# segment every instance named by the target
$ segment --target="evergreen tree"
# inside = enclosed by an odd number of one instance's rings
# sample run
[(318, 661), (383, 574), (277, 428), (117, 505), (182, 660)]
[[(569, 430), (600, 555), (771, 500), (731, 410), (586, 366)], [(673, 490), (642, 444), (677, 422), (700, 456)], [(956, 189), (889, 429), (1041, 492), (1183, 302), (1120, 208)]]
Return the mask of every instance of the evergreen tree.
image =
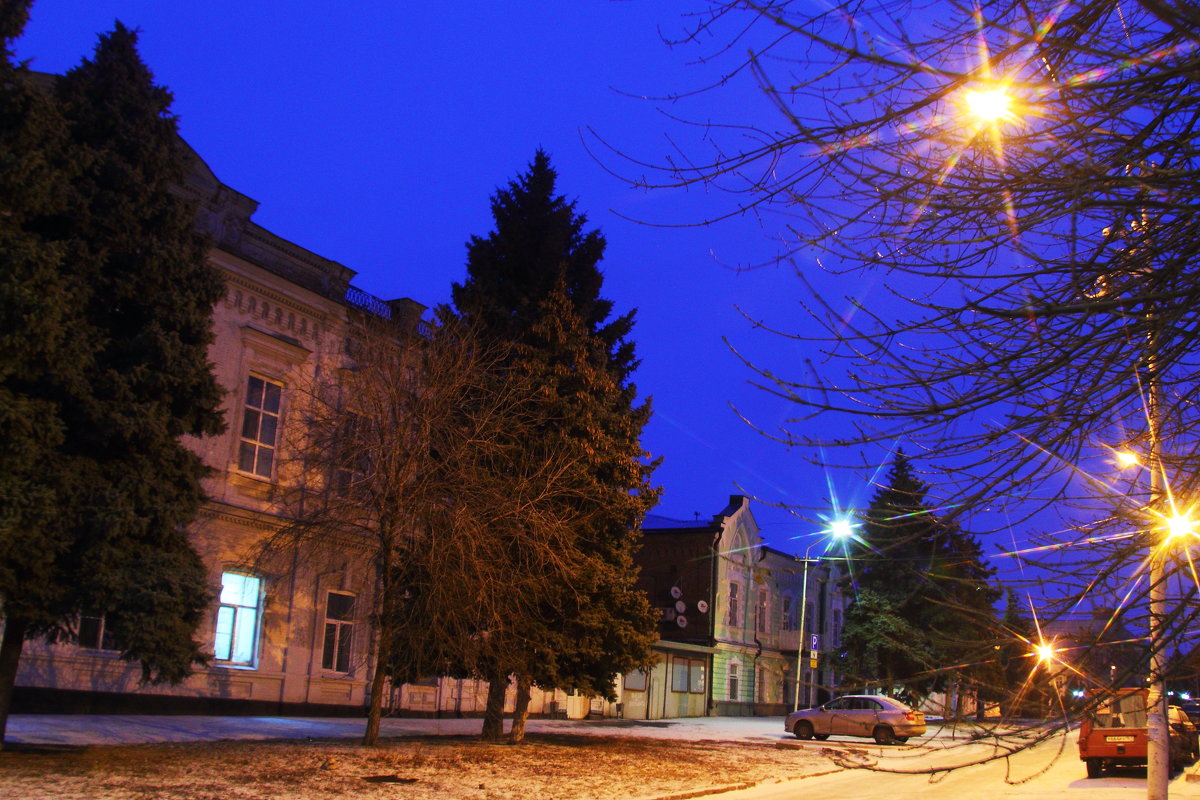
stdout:
[[(545, 421), (543, 441), (535, 446), (536, 459), (568, 454), (570, 467), (566, 482), (576, 490), (566, 505), (576, 531), (576, 568), (568, 584), (555, 586), (531, 625), (540, 632), (530, 637), (543, 645), (527, 667), (532, 682), (545, 688), (568, 688), (613, 699), (613, 676), (644, 666), (656, 635), (657, 615), (649, 609), (645, 596), (635, 588), (636, 571), (633, 556), (640, 543), (640, 521), (658, 493), (648, 489), (648, 472), (638, 438), (649, 417), (649, 405), (630, 406), (631, 394), (609, 367), (609, 354), (572, 311), (565, 281), (560, 283), (543, 302), (531, 336), (521, 348), (521, 365), (543, 388), (538, 416)], [(527, 690), (518, 693), (519, 700), (527, 696)]]
[[(855, 600), (846, 616), (846, 666), (862, 681), (880, 681), (891, 690), (903, 685), (911, 692), (919, 694), (949, 687), (951, 683), (965, 680), (976, 685), (986, 678), (997, 627), (994, 605), (1000, 594), (992, 583), (994, 571), (986, 565), (978, 540), (954, 524), (940, 519), (927, 504), (928, 486), (915, 475), (904, 453), (896, 454), (886, 485), (879, 489), (864, 517), (862, 528), (863, 545), (853, 557)], [(889, 639), (888, 630), (912, 640)]]
[(3, 642), (0, 646), (0, 739), (2, 743), (21, 646), (27, 632), (47, 631), (56, 623), (66, 589), (56, 579), (55, 562), (68, 548), (69, 537), (57, 487), (62, 465), (58, 451), (65, 437), (54, 386), (79, 382), (81, 359), (69, 332), (74, 321), (75, 289), (61, 270), (65, 248), (45, 235), (47, 224), (64, 210), (71, 173), (66, 159), (66, 124), (49, 94), (34, 85), (26, 68), (13, 63), (10, 44), (23, 30), (31, 0), (0, 3), (0, 323), (0, 610), (5, 618)]
[[(25, 387), (44, 379), (31, 394), (44, 414), (40, 463), (25, 461), (53, 501), (52, 517), (40, 520), (33, 513), (5, 520), (2, 538), (7, 563), (36, 563), (36, 573), (4, 572), (5, 637), (0, 658), (0, 686), (11, 686), (24, 638), (70, 632), (80, 613), (103, 614), (124, 658), (141, 662), (144, 681), (180, 681), (203, 656), (192, 636), (209, 599), (205, 571), (185, 534), (205, 496), (199, 482), (206, 468), (180, 437), (209, 435), (221, 431), (220, 392), (208, 361), (212, 308), (224, 290), (219, 273), (207, 263), (205, 243), (194, 231), (194, 209), (175, 191), (185, 180), (191, 162), (178, 137), (169, 91), (157, 86), (136, 51), (136, 34), (119, 24), (112, 33), (101, 37), (93, 57), (60, 78), (46, 98), (64, 119), (64, 151), (73, 167), (59, 203), (37, 220), (36, 239), (26, 240), (39, 259), (57, 259), (51, 285), (70, 289), (44, 301), (61, 305), (44, 312), (68, 344), (39, 367), (35, 348), (16, 353), (24, 365), (4, 376), (26, 374)], [(4, 335), (12, 336), (14, 319), (6, 317)]]
[(872, 589), (862, 589), (846, 612), (841, 641), (843, 647), (841, 672), (862, 680), (879, 680), (888, 688), (892, 687), (898, 672), (903, 673), (910, 665), (928, 663), (932, 660), (927, 636), (900, 614), (893, 599)]
[(180, 140), (168, 90), (157, 85), (136, 50), (136, 33), (118, 23), (112, 33), (101, 37), (92, 60), (85, 60), (57, 83), (57, 95), (69, 121), (72, 146), (84, 155), (86, 165), (69, 208), (73, 279), (89, 288), (82, 334), (96, 343), (87, 375), (90, 394), (71, 396), (63, 412), (72, 431), (68, 446), (76, 474), (74, 505), (82, 510), (74, 556), (86, 576), (79, 588), (95, 607), (115, 614), (114, 632), (127, 656), (141, 661), (147, 679), (178, 681), (201, 655), (191, 635), (208, 600), (204, 569), (186, 539), (186, 530), (205, 498), (199, 480), (208, 472), (198, 456), (183, 444), (180, 437), (212, 435), (222, 431), (221, 394), (208, 359), (212, 310), (225, 291), (220, 273), (207, 261), (206, 241), (195, 232), (195, 208), (176, 192), (185, 181), (192, 162)]
[(468, 280), (453, 287), (453, 301), (459, 313), (497, 339), (514, 344), (518, 353), (511, 367), (527, 372), (544, 389), (538, 401), (542, 436), (527, 443), (530, 459), (568, 452), (575, 497), (566, 502), (576, 531), (573, 556), (578, 566), (572, 581), (558, 586), (542, 601), (539, 614), (514, 622), (520, 636), (504, 663), (493, 663), (487, 676), (495, 689), (483, 735), (498, 735), (500, 689), (512, 672), (518, 675), (518, 708), (513, 737), (520, 739), (529, 686), (576, 689), (612, 697), (614, 675), (649, 663), (656, 622), (645, 598), (635, 591), (636, 569), (633, 562), (641, 519), (658, 498), (639, 438), (650, 414), (649, 403), (638, 404), (630, 376), (636, 365), (633, 344), (627, 338), (633, 326), (633, 312), (611, 319), (612, 303), (600, 296), (603, 277), (598, 267), (606, 243), (598, 231), (585, 231), (586, 217), (555, 190), (557, 176), (546, 153), (538, 150), (528, 172), (492, 197), (495, 230), (486, 238), (473, 237), (468, 244)]

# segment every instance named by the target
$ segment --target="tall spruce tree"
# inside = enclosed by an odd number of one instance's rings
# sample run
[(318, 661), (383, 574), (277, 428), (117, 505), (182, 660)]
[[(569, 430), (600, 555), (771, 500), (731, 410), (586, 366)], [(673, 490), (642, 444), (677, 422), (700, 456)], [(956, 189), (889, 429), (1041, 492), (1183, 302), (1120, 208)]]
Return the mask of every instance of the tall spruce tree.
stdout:
[[(136, 51), (136, 34), (118, 23), (113, 33), (101, 37), (93, 57), (60, 78), (47, 98), (65, 123), (61, 165), (70, 167), (61, 199), (30, 228), (36, 237), (26, 240), (38, 259), (57, 259), (50, 286), (70, 287), (44, 301), (62, 306), (44, 312), (67, 343), (43, 366), (34, 347), (16, 354), (22, 365), (4, 376), (25, 374), (26, 397), (46, 415), (40, 444), (29, 452), (45, 456), (40, 463), (25, 460), (53, 502), (52, 514), (40, 520), (34, 512), (6, 519), (0, 535), (6, 563), (37, 565), (33, 572), (3, 571), (5, 634), (0, 660), (0, 688), (11, 686), (25, 638), (71, 633), (80, 613), (102, 614), (124, 658), (140, 662), (144, 681), (180, 681), (204, 655), (193, 636), (209, 597), (204, 567), (187, 540), (186, 529), (205, 498), (200, 482), (206, 468), (180, 437), (210, 435), (222, 430), (219, 389), (208, 361), (212, 308), (224, 290), (219, 273), (207, 263), (205, 242), (194, 232), (194, 210), (177, 192), (191, 166), (170, 110), (171, 94), (157, 85)], [(6, 316), (4, 336), (12, 336), (14, 319)]]
[(50, 94), (35, 86), (26, 68), (13, 62), (10, 44), (23, 30), (31, 0), (0, 3), (0, 604), (5, 623), (0, 650), (0, 741), (1, 745), (22, 644), (29, 629), (45, 631), (56, 623), (66, 589), (56, 579), (55, 562), (68, 548), (69, 536), (59, 494), (60, 448), (65, 436), (55, 386), (79, 384), (82, 352), (72, 350), (78, 343), (68, 335), (74, 319), (76, 289), (61, 270), (65, 247), (46, 236), (45, 228), (65, 207), (72, 166), (66, 159), (66, 126)]
[(221, 393), (208, 358), (213, 307), (225, 293), (223, 279), (207, 259), (207, 243), (195, 230), (195, 208), (179, 194), (192, 163), (179, 138), (169, 90), (158, 86), (136, 50), (137, 34), (118, 23), (111, 34), (101, 36), (93, 58), (67, 73), (55, 86), (68, 122), (72, 144), (86, 159), (68, 214), (73, 277), (89, 288), (82, 334), (97, 344), (88, 371), (89, 394), (71, 396), (63, 412), (73, 431), (67, 446), (76, 466), (75, 504), (86, 511), (77, 522), (77, 565), (87, 573), (80, 587), (96, 607), (114, 613), (114, 631), (126, 655), (142, 661), (147, 679), (181, 680), (200, 654), (192, 635), (208, 596), (203, 567), (186, 538), (186, 530), (205, 498), (200, 482), (208, 469), (180, 437), (213, 435), (222, 431)]
[(491, 206), (496, 229), (486, 238), (473, 237), (468, 244), (468, 280), (453, 287), (453, 300), (458, 313), (497, 339), (512, 344), (519, 351), (511, 367), (525, 371), (544, 388), (538, 401), (542, 435), (528, 442), (529, 458), (568, 453), (574, 466), (570, 478), (576, 489), (568, 503), (577, 534), (574, 544), (577, 569), (571, 581), (553, 588), (541, 602), (539, 613), (514, 622), (518, 632), (512, 652), (489, 666), (492, 686), (484, 737), (498, 736), (502, 688), (511, 672), (518, 676), (518, 703), (513, 738), (521, 738), (530, 685), (574, 689), (612, 697), (614, 676), (650, 663), (656, 622), (645, 598), (636, 591), (633, 555), (639, 543), (639, 522), (658, 496), (639, 436), (650, 415), (649, 403), (638, 403), (630, 377), (636, 366), (632, 341), (633, 312), (610, 319), (613, 304), (600, 296), (603, 277), (598, 267), (606, 243), (598, 231), (585, 231), (586, 217), (576, 213), (575, 203), (556, 193), (556, 174), (546, 153), (538, 150), (528, 172), (494, 195)]
[(886, 485), (879, 488), (863, 518), (861, 545), (853, 556), (852, 581), (856, 597), (847, 613), (844, 631), (846, 670), (861, 682), (882, 684), (886, 689), (920, 695), (964, 682), (977, 684), (986, 678), (998, 627), (994, 605), (1000, 592), (993, 584), (994, 571), (986, 564), (977, 538), (939, 517), (927, 502), (929, 487), (915, 475), (907, 457), (901, 452), (895, 456)]

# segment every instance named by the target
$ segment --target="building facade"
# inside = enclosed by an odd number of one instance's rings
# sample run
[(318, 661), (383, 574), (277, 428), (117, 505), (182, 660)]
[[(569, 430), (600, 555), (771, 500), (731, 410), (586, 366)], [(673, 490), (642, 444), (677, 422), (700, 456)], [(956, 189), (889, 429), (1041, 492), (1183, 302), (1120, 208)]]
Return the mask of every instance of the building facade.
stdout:
[[(622, 712), (628, 718), (650, 719), (710, 715), (782, 715), (795, 707), (825, 700), (837, 681), (831, 665), (837, 648), (846, 600), (839, 586), (840, 568), (836, 560), (806, 565), (794, 556), (765, 546), (746, 497), (735, 494), (725, 509), (710, 520), (680, 521), (649, 514), (643, 526), (644, 543), (637, 560), (641, 569), (640, 585), (660, 613), (658, 664), (649, 674), (635, 673), (623, 677)], [(800, 630), (801, 602), (807, 602), (803, 636)], [(817, 636), (817, 658), (812, 658), (812, 636)], [(798, 668), (801, 686), (799, 697), (795, 689)]]
[[(52, 643), (37, 640), (26, 643), (17, 677), (14, 710), (129, 711), (286, 714), (363, 714), (368, 704), (375, 634), (370, 624), (374, 581), (370, 543), (352, 536), (281, 549), (270, 559), (261, 548), (290, 522), (274, 490), (290, 481), (286, 431), (297, 423), (299, 400), (321, 372), (339, 367), (353, 314), (385, 315), (402, 326), (420, 326), (424, 306), (410, 299), (383, 301), (351, 285), (355, 272), (272, 234), (251, 220), (258, 203), (221, 183), (197, 155), (185, 192), (198, 204), (197, 225), (212, 241), (209, 257), (228, 287), (213, 313), (214, 339), (210, 352), (218, 382), (225, 391), (225, 434), (187, 442), (213, 471), (205, 486), (209, 499), (190, 530), (190, 540), (207, 567), (213, 602), (197, 634), (212, 660), (179, 685), (141, 686), (139, 666), (122, 660), (101, 616), (81, 616), (74, 636)], [(747, 498), (735, 495), (724, 510), (707, 521), (681, 522), (651, 515), (644, 525), (641, 586), (661, 613), (656, 667), (619, 678), (617, 703), (559, 691), (531, 693), (530, 713), (574, 718), (618, 715), (642, 719), (728, 714), (779, 715), (794, 707), (799, 673), (802, 705), (820, 701), (835, 682), (827, 652), (837, 646), (843, 604), (836, 563), (803, 564), (791, 555), (765, 547)], [(394, 714), (481, 715), (486, 703), (486, 681), (432, 677), (427, 681), (388, 688), (384, 706)], [(821, 645), (815, 662), (807, 645), (815, 633)], [(799, 630), (801, 597), (807, 597), (804, 634)], [(510, 686), (508, 706), (511, 710), (516, 689)]]
[[(210, 261), (225, 276), (226, 294), (213, 311), (214, 341), (209, 352), (219, 384), (225, 391), (225, 434), (187, 442), (213, 471), (205, 486), (209, 499), (191, 530), (191, 542), (209, 569), (209, 581), (215, 601), (197, 635), (212, 655), (211, 663), (177, 686), (139, 687), (139, 668), (120, 659), (100, 617), (81, 617), (74, 641), (27, 642), (17, 679), (16, 707), (207, 709), (236, 706), (239, 710), (362, 709), (369, 680), (371, 573), (365, 543), (349, 538), (330, 553), (295, 552), (289, 565), (257, 565), (251, 561), (257, 545), (279, 531), (286, 522), (272, 496), (272, 488), (287, 477), (282, 438), (296, 394), (322, 368), (339, 360), (347, 317), (357, 298), (369, 298), (349, 285), (354, 272), (270, 233), (250, 220), (257, 203), (222, 184), (198, 157), (185, 190), (198, 204), (197, 226), (211, 237)], [(420, 304), (398, 300), (387, 311), (420, 315)]]
[[(197, 204), (197, 227), (211, 238), (210, 262), (224, 275), (226, 294), (213, 310), (214, 339), (209, 356), (224, 392), (225, 434), (187, 442), (213, 471), (204, 484), (208, 499), (190, 530), (190, 541), (207, 567), (213, 602), (196, 634), (212, 659), (179, 685), (141, 686), (139, 665), (124, 661), (101, 616), (81, 616), (73, 637), (25, 643), (13, 703), (16, 711), (127, 711), (288, 714), (363, 714), (369, 703), (375, 634), (370, 623), (375, 579), (370, 542), (351, 535), (318, 543), (304, 542), (264, 553), (262, 545), (278, 535), (290, 521), (275, 489), (287, 485), (296, 462), (288, 457), (286, 432), (298, 424), (297, 408), (319, 373), (340, 367), (351, 315), (367, 313), (392, 319), (402, 329), (419, 327), (424, 306), (410, 299), (383, 301), (351, 285), (355, 272), (272, 234), (251, 220), (258, 203), (221, 183), (197, 155), (185, 191)], [(487, 702), (487, 682), (468, 679), (433, 678), (419, 683), (388, 687), (384, 707), (391, 713), (430, 715), (481, 715)], [(533, 690), (530, 713), (574, 717), (616, 714), (617, 704), (559, 691)], [(510, 686), (506, 710), (515, 706), (515, 687)]]

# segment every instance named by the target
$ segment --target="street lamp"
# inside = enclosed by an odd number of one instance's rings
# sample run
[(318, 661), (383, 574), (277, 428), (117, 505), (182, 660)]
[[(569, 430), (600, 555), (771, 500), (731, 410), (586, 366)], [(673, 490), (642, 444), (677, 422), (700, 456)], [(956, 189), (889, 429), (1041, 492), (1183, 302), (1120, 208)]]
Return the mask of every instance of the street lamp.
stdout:
[[(803, 661), (805, 648), (805, 631), (809, 564), (814, 561), (819, 562), (821, 557), (810, 559), (812, 548), (818, 544), (823, 544), (827, 549), (830, 542), (828, 539), (819, 539), (810, 544), (801, 560), (803, 565), (802, 576), (802, 588), (797, 648), (795, 693), (794, 706), (795, 710), (799, 710), (802, 690)], [(848, 517), (843, 516), (832, 521), (825, 532), (834, 540), (844, 540), (853, 535), (854, 526)]]
[(1003, 88), (993, 85), (964, 90), (962, 97), (963, 104), (970, 115), (983, 123), (994, 124), (1015, 118), (1012, 96)]
[(1140, 459), (1137, 453), (1127, 449), (1113, 451), (1119, 468), (1124, 469), (1133, 466), (1140, 465)]
[(1167, 531), (1168, 541), (1196, 535), (1195, 529), (1196, 525), (1196, 521), (1192, 519), (1188, 511), (1172, 515), (1164, 520)]
[[(1149, 459), (1149, 501), (1151, 512), (1160, 518), (1160, 524), (1150, 526), (1151, 537), (1159, 528), (1166, 532), (1162, 542), (1152, 540), (1149, 547), (1148, 628), (1149, 654), (1149, 673), (1147, 687), (1147, 800), (1167, 800), (1170, 768), (1169, 735), (1165, 704), (1165, 681), (1166, 661), (1164, 627), (1167, 609), (1165, 550), (1177, 539), (1194, 534), (1195, 523), (1188, 512), (1161, 514), (1153, 510), (1159, 502), (1158, 491), (1161, 451), (1157, 433), (1152, 431)], [(1148, 346), (1147, 415), (1153, 425), (1158, 419), (1159, 387), (1156, 378), (1152, 335)], [(1117, 451), (1117, 460), (1123, 466), (1140, 466), (1142, 461), (1129, 451)]]

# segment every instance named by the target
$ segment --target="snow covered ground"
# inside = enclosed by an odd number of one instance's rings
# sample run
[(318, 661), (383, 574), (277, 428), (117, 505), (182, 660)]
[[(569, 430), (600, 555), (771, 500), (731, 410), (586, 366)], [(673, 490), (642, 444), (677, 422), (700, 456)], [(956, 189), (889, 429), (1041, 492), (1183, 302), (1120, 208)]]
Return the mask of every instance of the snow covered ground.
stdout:
[(0, 754), (0, 797), (27, 800), (261, 800), (312, 800), (351, 796), (358, 800), (401, 798), (408, 800), (491, 800), (534, 797), (538, 800), (608, 800), (669, 796), (792, 779), (836, 768), (819, 750), (807, 751), (783, 732), (781, 719), (687, 720), (665, 722), (530, 720), (528, 741), (520, 746), (479, 742), (480, 720), (386, 720), (380, 746), (365, 749), (357, 744), (363, 720), (336, 719), (116, 716), (21, 716), (10, 719), (11, 745)]
[[(1146, 796), (1144, 771), (1130, 770), (1099, 780), (1086, 780), (1072, 734), (1056, 736), (1030, 750), (994, 758), (1032, 740), (1029, 735), (1001, 740), (973, 737), (971, 729), (936, 728), (905, 746), (881, 747), (867, 740), (798, 741), (784, 731), (781, 718), (718, 717), (644, 722), (621, 720), (529, 720), (529, 742), (519, 747), (478, 742), (479, 719), (388, 719), (379, 748), (357, 746), (364, 724), (362, 719), (254, 717), (17, 715), (9, 719), (9, 747), (0, 754), (0, 797), (27, 800), (124, 800), (156, 798), (171, 800), (311, 800), (329, 797), (491, 800), (532, 797), (542, 800), (613, 800), (673, 797), (733, 789), (720, 800), (794, 800), (802, 785), (805, 795), (866, 800), (917, 796), (930, 800), (986, 795), (989, 800), (1047, 798), (1090, 800), (1140, 800)], [(1171, 782), (1171, 798), (1200, 798), (1200, 785), (1183, 774)], [(975, 761), (984, 763), (952, 772), (944, 769)], [(1200, 774), (1200, 763), (1186, 771)]]
[[(356, 739), (362, 735), (366, 722), (361, 718), (317, 718), (123, 715), (25, 715), (10, 716), (6, 741), (29, 744), (89, 745), (211, 741), (328, 738)], [(718, 739), (725, 741), (776, 741), (793, 738), (783, 730), (782, 718), (712, 717), (651, 721), (617, 720), (572, 720), (530, 719), (526, 729), (532, 733), (567, 733), (581, 735), (628, 736), (691, 740)], [(477, 735), (481, 727), (481, 719), (437, 719), (389, 718), (382, 721), (381, 734), (386, 737), (426, 735)]]

